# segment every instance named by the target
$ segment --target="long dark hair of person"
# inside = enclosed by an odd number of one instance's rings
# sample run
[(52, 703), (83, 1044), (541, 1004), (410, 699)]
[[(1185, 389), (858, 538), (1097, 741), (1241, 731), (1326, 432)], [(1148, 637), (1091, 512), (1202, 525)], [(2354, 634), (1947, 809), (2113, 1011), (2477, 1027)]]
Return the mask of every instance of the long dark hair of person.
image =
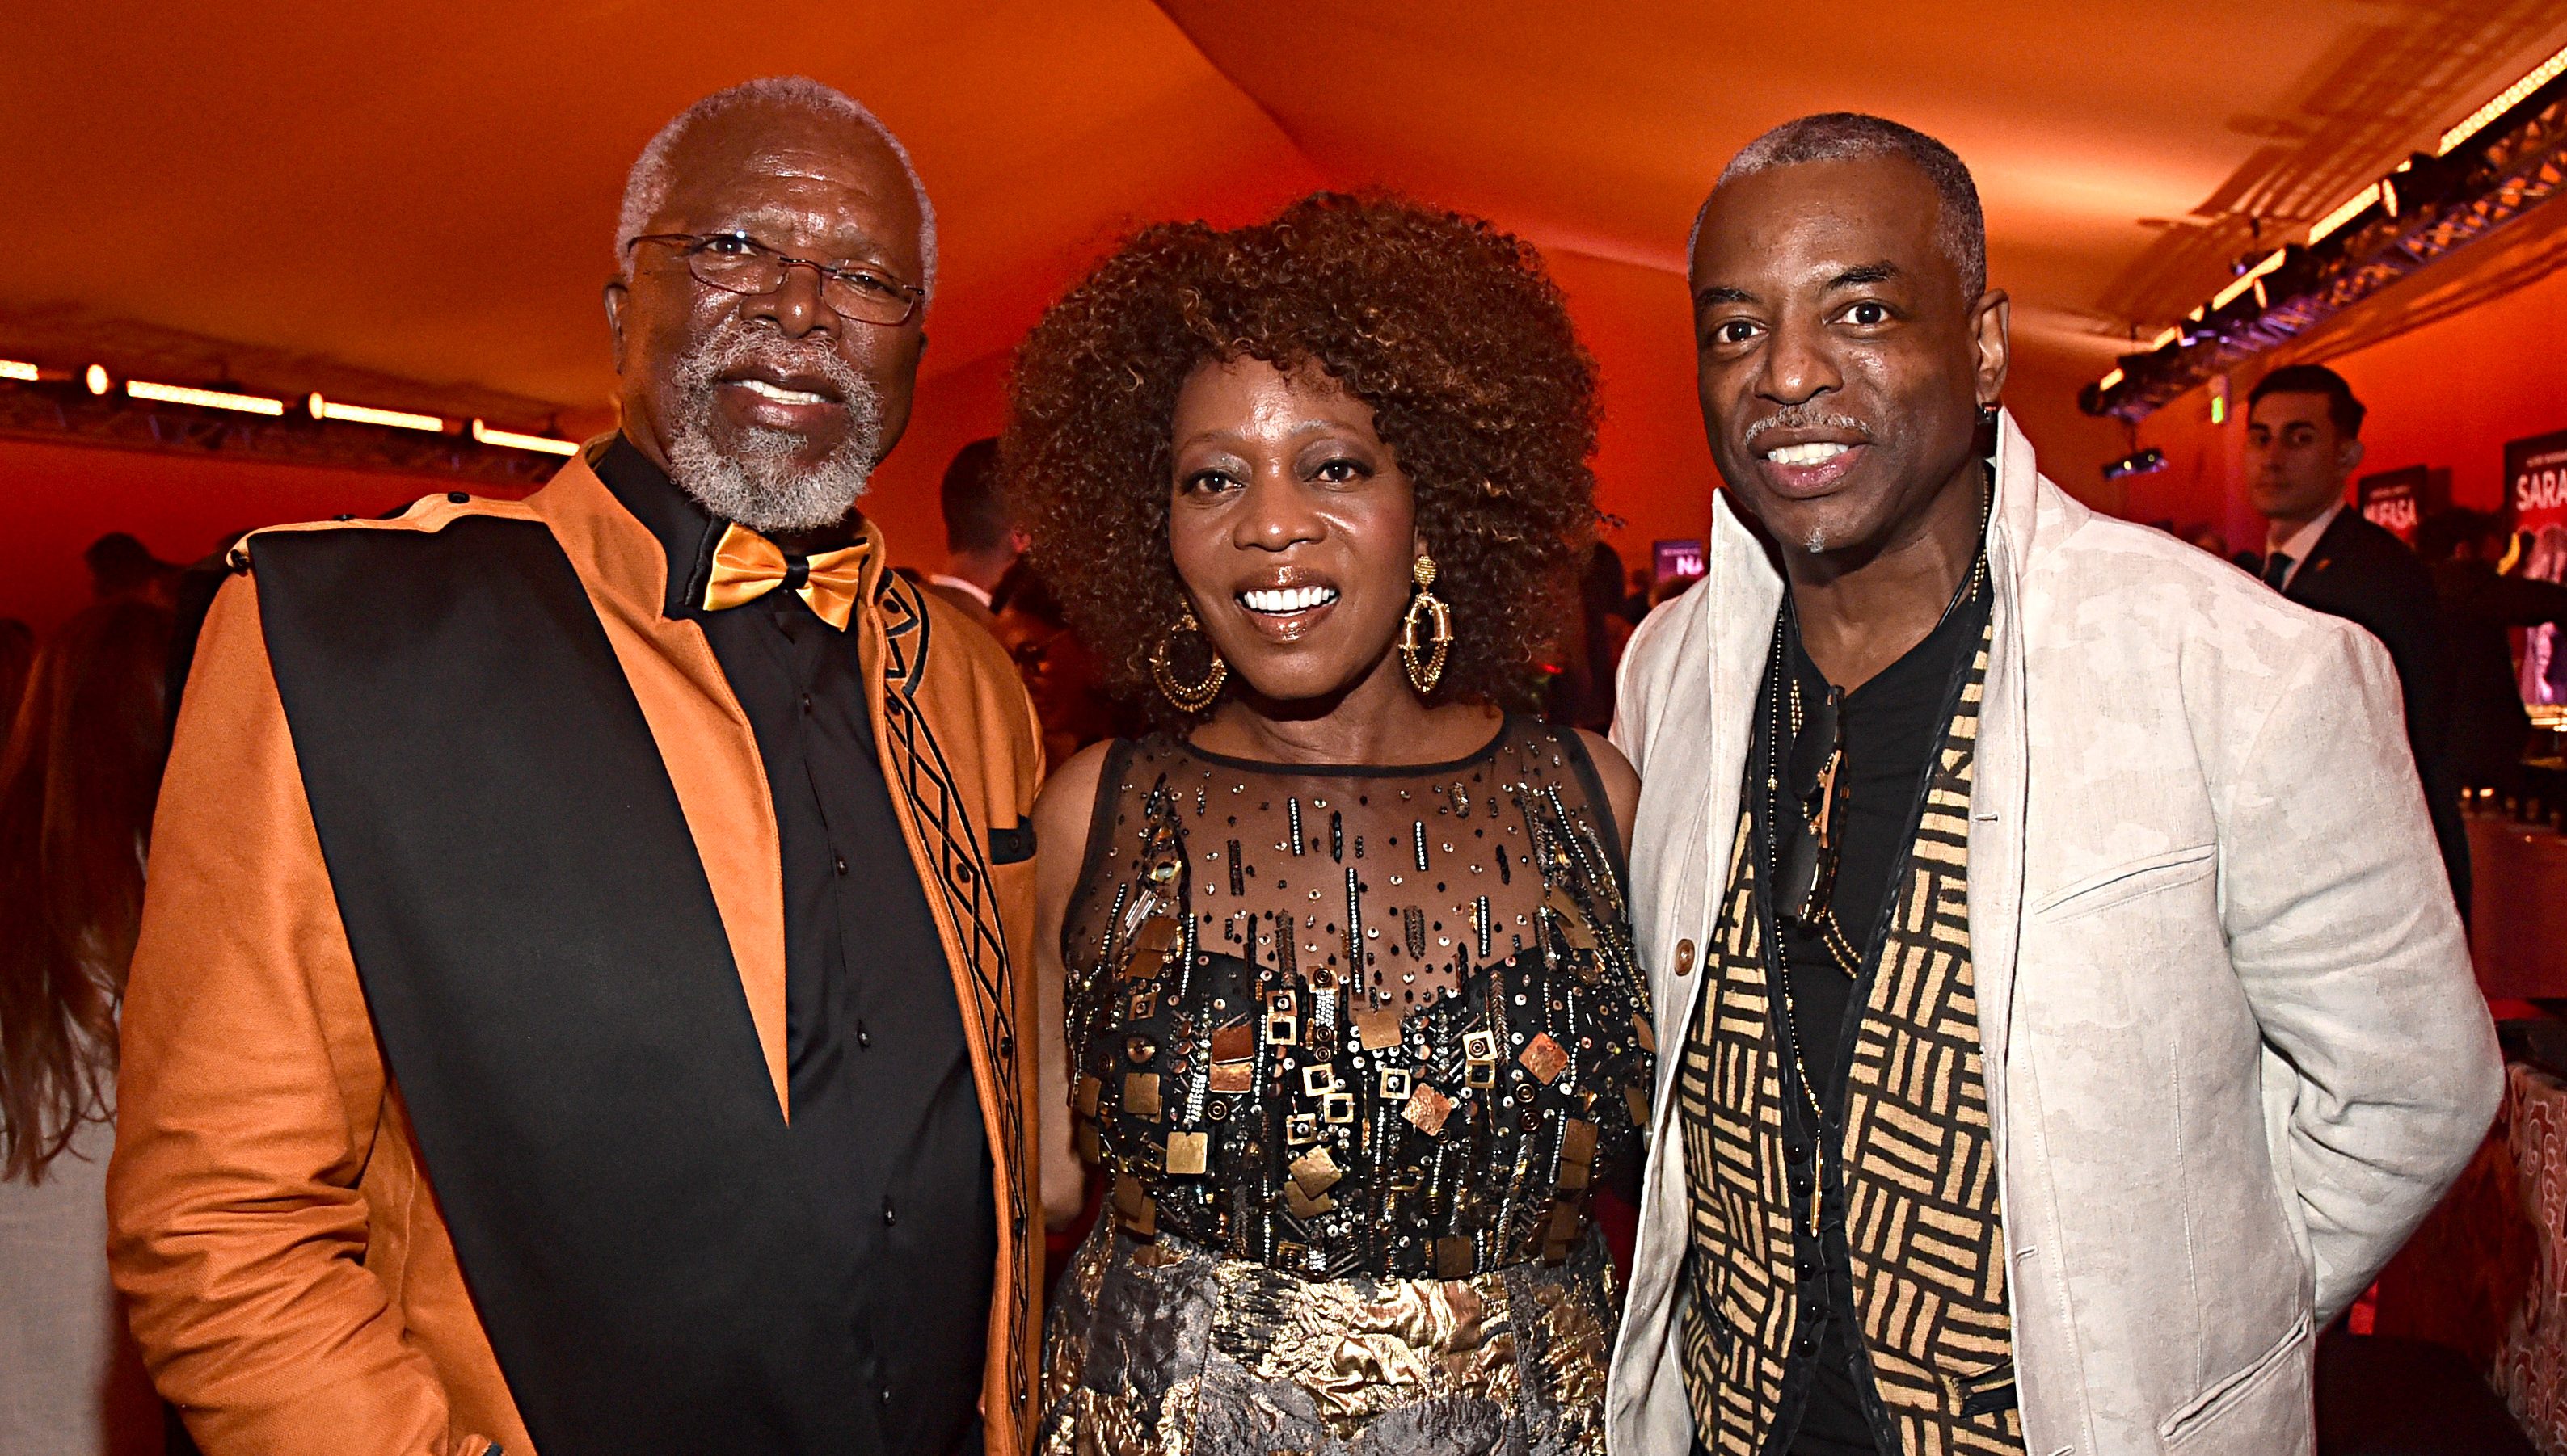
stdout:
[(166, 746), (162, 699), (172, 613), (146, 602), (123, 600), (91, 607), (66, 622), (38, 654), (0, 765), (0, 1180), (37, 1182), (85, 1122), (111, 1116), (117, 1012), (141, 920), (144, 849)]

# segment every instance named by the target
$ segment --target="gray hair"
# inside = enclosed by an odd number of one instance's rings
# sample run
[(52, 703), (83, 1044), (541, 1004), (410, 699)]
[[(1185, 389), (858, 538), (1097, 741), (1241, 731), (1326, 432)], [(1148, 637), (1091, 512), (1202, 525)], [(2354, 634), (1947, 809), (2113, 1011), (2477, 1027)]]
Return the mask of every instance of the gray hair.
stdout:
[(630, 242), (645, 233), (665, 200), (672, 181), (672, 158), (680, 143), (700, 123), (746, 106), (769, 105), (857, 123), (885, 143), (897, 159), (913, 189), (920, 215), (921, 287), (932, 300), (937, 280), (937, 234), (934, 208), (905, 146), (869, 110), (837, 90), (804, 76), (753, 79), (703, 98), (666, 123), (644, 148), (628, 175), (616, 235), (617, 277), (630, 279)]
[(1813, 162), (1895, 156), (1905, 159), (1924, 175), (1939, 196), (1936, 244), (1960, 274), (1966, 299), (1974, 301), (1985, 292), (1987, 276), (1985, 226), (1977, 190), (1968, 168), (1948, 146), (1923, 132), (1881, 118), (1855, 113), (1830, 113), (1809, 116), (1778, 125), (1752, 141), (1728, 162), (1697, 212), (1687, 244), (1688, 269), (1712, 200), (1732, 181), (1782, 167)]

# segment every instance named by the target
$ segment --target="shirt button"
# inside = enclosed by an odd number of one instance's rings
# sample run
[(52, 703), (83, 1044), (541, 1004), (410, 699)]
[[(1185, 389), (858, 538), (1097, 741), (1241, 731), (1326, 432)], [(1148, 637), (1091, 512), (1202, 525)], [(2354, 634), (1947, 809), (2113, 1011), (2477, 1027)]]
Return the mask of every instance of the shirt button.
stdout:
[(892, 1199), (886, 1194), (882, 1203), (882, 1221), (886, 1227), (894, 1225), (896, 1220), (894, 1208)]
[(1803, 1335), (1796, 1339), (1794, 1350), (1797, 1355), (1805, 1357), (1812, 1355), (1815, 1351), (1815, 1341), (1811, 1336)]
[(1679, 941), (1675, 951), (1673, 970), (1675, 975), (1682, 977), (1688, 975), (1693, 967), (1695, 956), (1695, 945), (1691, 939), (1684, 939)]
[(808, 694), (803, 694), (800, 699), (800, 707), (803, 714), (807, 716), (813, 712), (813, 698)]
[(848, 861), (842, 856), (836, 856), (833, 861), (836, 874), (843, 877), (848, 873)]
[(859, 1020), (856, 1025), (856, 1039), (860, 1049), (869, 1049), (871, 1042), (870, 1032), (863, 1021)]
[(892, 1401), (892, 1392), (887, 1386), (880, 1389), (878, 1393), (878, 1403), (887, 1409)]

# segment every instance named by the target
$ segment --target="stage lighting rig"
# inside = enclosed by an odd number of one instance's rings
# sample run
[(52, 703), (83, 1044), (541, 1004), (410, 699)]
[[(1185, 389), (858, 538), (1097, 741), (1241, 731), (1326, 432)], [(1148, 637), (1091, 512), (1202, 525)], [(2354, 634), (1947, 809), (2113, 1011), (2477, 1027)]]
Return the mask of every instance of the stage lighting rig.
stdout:
[(2186, 319), (2158, 335), (2147, 349), (2119, 357), (2108, 374), (2079, 393), (2081, 409), (2135, 423), (2169, 400), (2254, 357), (2295, 340), (2349, 308), (2441, 259), (2474, 245), (2567, 190), (2567, 49), (2561, 50), (2444, 134), (2438, 152), (2419, 152), (2315, 221), (2303, 241), (2239, 260), (2234, 278)]

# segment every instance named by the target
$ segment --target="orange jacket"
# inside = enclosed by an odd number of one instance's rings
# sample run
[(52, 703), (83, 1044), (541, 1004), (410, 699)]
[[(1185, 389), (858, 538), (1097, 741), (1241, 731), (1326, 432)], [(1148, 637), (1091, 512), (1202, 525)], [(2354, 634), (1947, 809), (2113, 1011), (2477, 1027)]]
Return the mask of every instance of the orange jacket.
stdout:
[[(389, 1082), (312, 820), (249, 581), (234, 579), (220, 593), (202, 634), (154, 825), (147, 905), (124, 1010), (118, 1140), (109, 1180), (112, 1268), (157, 1385), (210, 1456), (479, 1455), (495, 1440), (512, 1456), (533, 1450), (464, 1283), (395, 1086)], [(1036, 1114), (1030, 963), (1032, 860), (978, 869), (946, 838), (1023, 824), (1040, 777), (1039, 732), (1009, 658), (947, 605), (886, 571), (877, 539), (855, 620), (879, 752), (949, 962), (985, 1117), (1000, 1220), (983, 1403), (990, 1456), (1015, 1456), (1029, 1442), (1042, 1255), (1032, 1131)], [(667, 563), (658, 541), (617, 503), (583, 459), (521, 504), (430, 496), (396, 519), (284, 529), (434, 531), (466, 515), (542, 521), (574, 565), (659, 746), (712, 886), (779, 1103), (787, 1095), (783, 922), (777, 826), (752, 732), (697, 624), (662, 616)], [(915, 737), (883, 732), (887, 684), (917, 706)], [(929, 632), (896, 630), (924, 615)]]

